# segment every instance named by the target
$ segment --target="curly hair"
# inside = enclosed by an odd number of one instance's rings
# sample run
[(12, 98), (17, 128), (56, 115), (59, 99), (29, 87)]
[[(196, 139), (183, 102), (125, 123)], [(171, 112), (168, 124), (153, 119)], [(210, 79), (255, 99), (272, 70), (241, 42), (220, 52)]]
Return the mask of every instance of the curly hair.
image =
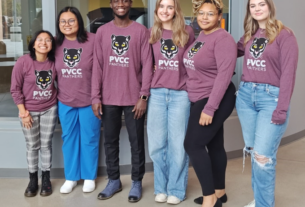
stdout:
[(223, 1), (221, 0), (192, 0), (193, 6), (193, 14), (196, 15), (199, 11), (199, 10), (204, 3), (210, 3), (214, 5), (216, 6), (214, 7), (216, 7), (219, 14), (222, 14), (224, 6)]

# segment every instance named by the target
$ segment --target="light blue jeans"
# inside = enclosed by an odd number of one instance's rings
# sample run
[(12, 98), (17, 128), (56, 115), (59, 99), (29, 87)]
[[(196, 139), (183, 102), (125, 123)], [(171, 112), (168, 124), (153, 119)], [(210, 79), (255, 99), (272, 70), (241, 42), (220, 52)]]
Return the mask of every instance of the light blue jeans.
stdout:
[(163, 193), (169, 196), (174, 196), (180, 199), (182, 202), (185, 198), (188, 176), (188, 169), (189, 159), (184, 149), (184, 141), (187, 128), (190, 109), (190, 102), (186, 91), (180, 91), (163, 88), (159, 88), (155, 89), (151, 89), (151, 95), (149, 99), (148, 108), (147, 129), (148, 137), (149, 153), (154, 165), (154, 182), (155, 194)]
[(236, 107), (239, 119), (241, 124), (243, 136), (245, 143), (245, 147), (244, 152), (250, 154), (251, 154), (252, 172), (252, 186), (254, 193), (255, 202), (257, 207), (274, 207), (275, 203), (274, 192), (275, 188), (276, 166), (277, 161), (276, 156), (281, 139), (288, 125), (289, 109), (287, 112), (287, 118), (285, 123), (281, 125), (276, 125), (271, 123), (271, 120), (273, 112), (276, 108), (278, 102), (279, 88), (268, 84), (261, 84), (249, 82), (241, 82), (237, 94)]

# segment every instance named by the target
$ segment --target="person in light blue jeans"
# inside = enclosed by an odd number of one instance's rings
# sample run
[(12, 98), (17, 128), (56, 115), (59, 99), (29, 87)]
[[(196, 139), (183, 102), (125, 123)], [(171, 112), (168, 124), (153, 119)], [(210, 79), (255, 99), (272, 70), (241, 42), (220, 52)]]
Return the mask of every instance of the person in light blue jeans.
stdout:
[(275, 207), (275, 196), (276, 158), (277, 151), (283, 135), (287, 127), (290, 111), (290, 102), (294, 88), (298, 61), (298, 56), (299, 52), (296, 38), (292, 30), (287, 27), (279, 20), (275, 16), (275, 6), (273, 0), (248, 0), (244, 27), (245, 33), (238, 43), (238, 57), (244, 56), (243, 69), (240, 86), (237, 97), (236, 106), (242, 129), (245, 145), (245, 154), (250, 152), (252, 160), (252, 186), (254, 193), (254, 200), (245, 207)]
[(155, 64), (155, 70), (151, 85), (151, 94), (148, 100), (147, 128), (149, 153), (154, 165), (154, 174), (155, 202), (166, 202), (170, 204), (178, 204), (185, 199), (188, 176), (188, 166), (189, 160), (183, 145), (186, 133), (190, 111), (190, 103), (186, 89), (187, 74), (183, 61), (183, 55), (186, 49), (192, 44), (195, 39), (193, 29), (189, 26), (185, 25), (179, 2), (179, 0), (157, 0), (155, 10), (155, 21), (153, 26), (150, 30), (150, 44), (152, 45)]

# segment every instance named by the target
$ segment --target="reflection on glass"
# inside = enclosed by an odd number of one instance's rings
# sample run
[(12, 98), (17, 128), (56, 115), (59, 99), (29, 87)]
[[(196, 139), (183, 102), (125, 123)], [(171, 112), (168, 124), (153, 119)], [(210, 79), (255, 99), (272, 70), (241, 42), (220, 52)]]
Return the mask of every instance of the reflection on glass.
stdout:
[(28, 42), (33, 34), (38, 30), (42, 30), (42, 0), (0, 0), (0, 13), (2, 17), (2, 21), (0, 21), (0, 75), (0, 117), (18, 117), (18, 110), (12, 99), (10, 94), (11, 76), (12, 70), (17, 58), (28, 52)]

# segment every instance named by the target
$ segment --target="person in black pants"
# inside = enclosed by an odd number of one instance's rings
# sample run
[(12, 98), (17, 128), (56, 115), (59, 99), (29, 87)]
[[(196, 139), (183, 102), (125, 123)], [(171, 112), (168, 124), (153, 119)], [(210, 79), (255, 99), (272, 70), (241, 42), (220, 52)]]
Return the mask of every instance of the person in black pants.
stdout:
[(202, 30), (195, 42), (186, 50), (183, 61), (187, 70), (188, 77), (187, 84), (188, 95), (191, 102), (191, 109), (184, 146), (200, 182), (202, 189), (203, 197), (201, 200), (202, 207), (222, 207), (222, 202), (226, 202), (225, 185), (225, 174), (227, 161), (226, 154), (224, 147), (224, 135), (223, 123), (230, 116), (235, 104), (235, 86), (230, 82), (235, 68), (237, 56), (236, 50), (237, 46), (232, 36), (226, 31), (219, 27), (222, 18), (223, 4), (222, 0), (192, 0), (193, 4), (193, 11), (197, 18), (198, 24)]

